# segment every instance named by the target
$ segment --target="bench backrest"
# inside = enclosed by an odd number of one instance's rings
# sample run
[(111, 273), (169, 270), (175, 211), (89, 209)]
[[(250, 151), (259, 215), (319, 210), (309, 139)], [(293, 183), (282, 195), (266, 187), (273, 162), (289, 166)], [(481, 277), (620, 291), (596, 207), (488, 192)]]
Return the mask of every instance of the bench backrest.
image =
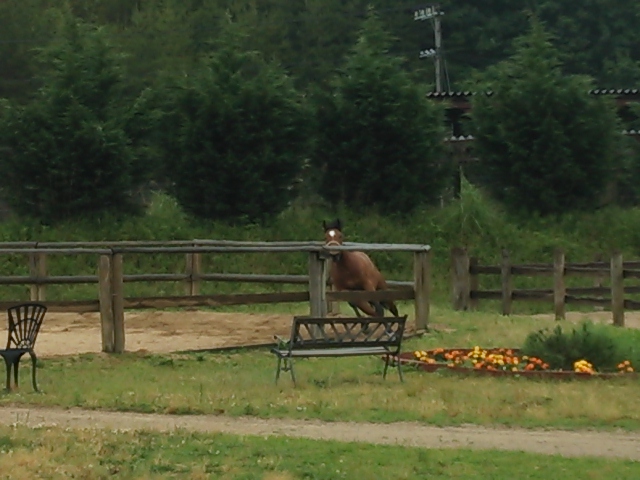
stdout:
[(30, 302), (10, 307), (7, 311), (8, 315), (8, 332), (7, 349), (16, 348), (21, 348), (32, 349), (35, 344), (37, 336), (47, 309), (45, 305)]
[(347, 346), (352, 347), (362, 347), (383, 346), (395, 353), (399, 352), (404, 333), (407, 315), (400, 317), (380, 317), (364, 318), (357, 317), (345, 318), (333, 317), (329, 318), (321, 317), (304, 317), (298, 316), (294, 317), (289, 345), (290, 350), (338, 348)]

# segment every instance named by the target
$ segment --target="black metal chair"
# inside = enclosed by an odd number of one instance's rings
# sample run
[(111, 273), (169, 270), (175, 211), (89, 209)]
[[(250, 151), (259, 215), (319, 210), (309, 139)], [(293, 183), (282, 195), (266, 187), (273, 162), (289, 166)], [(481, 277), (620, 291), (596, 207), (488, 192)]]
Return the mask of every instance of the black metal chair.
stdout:
[(0, 354), (4, 359), (7, 371), (6, 384), (7, 391), (11, 390), (10, 380), (12, 367), (14, 371), (14, 376), (15, 386), (18, 386), (18, 368), (21, 357), (26, 353), (30, 355), (32, 362), (32, 381), (34, 390), (38, 391), (36, 380), (36, 366), (37, 358), (34, 350), (35, 342), (47, 309), (47, 307), (38, 303), (25, 303), (11, 307), (7, 310), (8, 318), (8, 337), (7, 346), (4, 350), (0, 349)]

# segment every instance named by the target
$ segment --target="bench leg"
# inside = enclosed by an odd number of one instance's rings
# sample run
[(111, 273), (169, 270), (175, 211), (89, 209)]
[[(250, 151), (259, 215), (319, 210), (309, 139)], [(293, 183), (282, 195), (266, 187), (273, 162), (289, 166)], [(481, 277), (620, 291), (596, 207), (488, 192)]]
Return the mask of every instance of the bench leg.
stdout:
[[(293, 382), (295, 387), (296, 383), (295, 375), (293, 367), (293, 362), (291, 358), (283, 357), (278, 357), (278, 361), (275, 379), (275, 382), (277, 385), (281, 370), (282, 371), (289, 371)], [(284, 361), (284, 364), (281, 363)]]
[(293, 366), (293, 361), (290, 357), (290, 359), (288, 359), (288, 369), (290, 372), (293, 384), (294, 384), (294, 388), (296, 385), (296, 381), (295, 374)]
[(390, 356), (386, 354), (385, 359), (385, 364), (383, 372), (383, 379), (386, 379), (387, 370), (389, 365)]
[(281, 368), (282, 358), (280, 357), (278, 357), (276, 374), (275, 375), (275, 382), (277, 386), (277, 384), (279, 379)]
[[(388, 368), (391, 361), (392, 357), (391, 355), (386, 355), (385, 358), (385, 364), (383, 372), (383, 379), (385, 379)], [(404, 381), (401, 367), (401, 363), (398, 358), (396, 362), (397, 367), (400, 380), (402, 382)]]

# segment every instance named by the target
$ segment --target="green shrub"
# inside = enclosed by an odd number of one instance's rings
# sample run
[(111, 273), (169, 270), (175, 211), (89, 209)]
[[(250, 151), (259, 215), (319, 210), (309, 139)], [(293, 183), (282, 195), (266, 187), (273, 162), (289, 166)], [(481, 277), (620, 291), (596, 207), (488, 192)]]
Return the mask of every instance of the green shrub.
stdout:
[(591, 322), (584, 322), (577, 328), (572, 328), (571, 332), (565, 332), (559, 324), (553, 330), (545, 329), (529, 334), (525, 341), (523, 348), (523, 354), (540, 358), (550, 365), (551, 369), (573, 370), (574, 361), (587, 360), (599, 371), (616, 371), (616, 365), (625, 359), (627, 352), (620, 345), (616, 338), (604, 328), (596, 328)]

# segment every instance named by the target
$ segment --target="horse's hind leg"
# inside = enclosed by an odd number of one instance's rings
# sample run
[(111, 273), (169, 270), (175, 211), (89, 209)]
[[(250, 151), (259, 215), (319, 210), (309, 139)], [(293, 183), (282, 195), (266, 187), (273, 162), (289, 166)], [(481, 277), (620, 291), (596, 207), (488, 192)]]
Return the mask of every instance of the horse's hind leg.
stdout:
[(381, 302), (382, 306), (388, 310), (390, 312), (396, 317), (400, 316), (399, 315), (398, 309), (393, 301), (385, 301)]

